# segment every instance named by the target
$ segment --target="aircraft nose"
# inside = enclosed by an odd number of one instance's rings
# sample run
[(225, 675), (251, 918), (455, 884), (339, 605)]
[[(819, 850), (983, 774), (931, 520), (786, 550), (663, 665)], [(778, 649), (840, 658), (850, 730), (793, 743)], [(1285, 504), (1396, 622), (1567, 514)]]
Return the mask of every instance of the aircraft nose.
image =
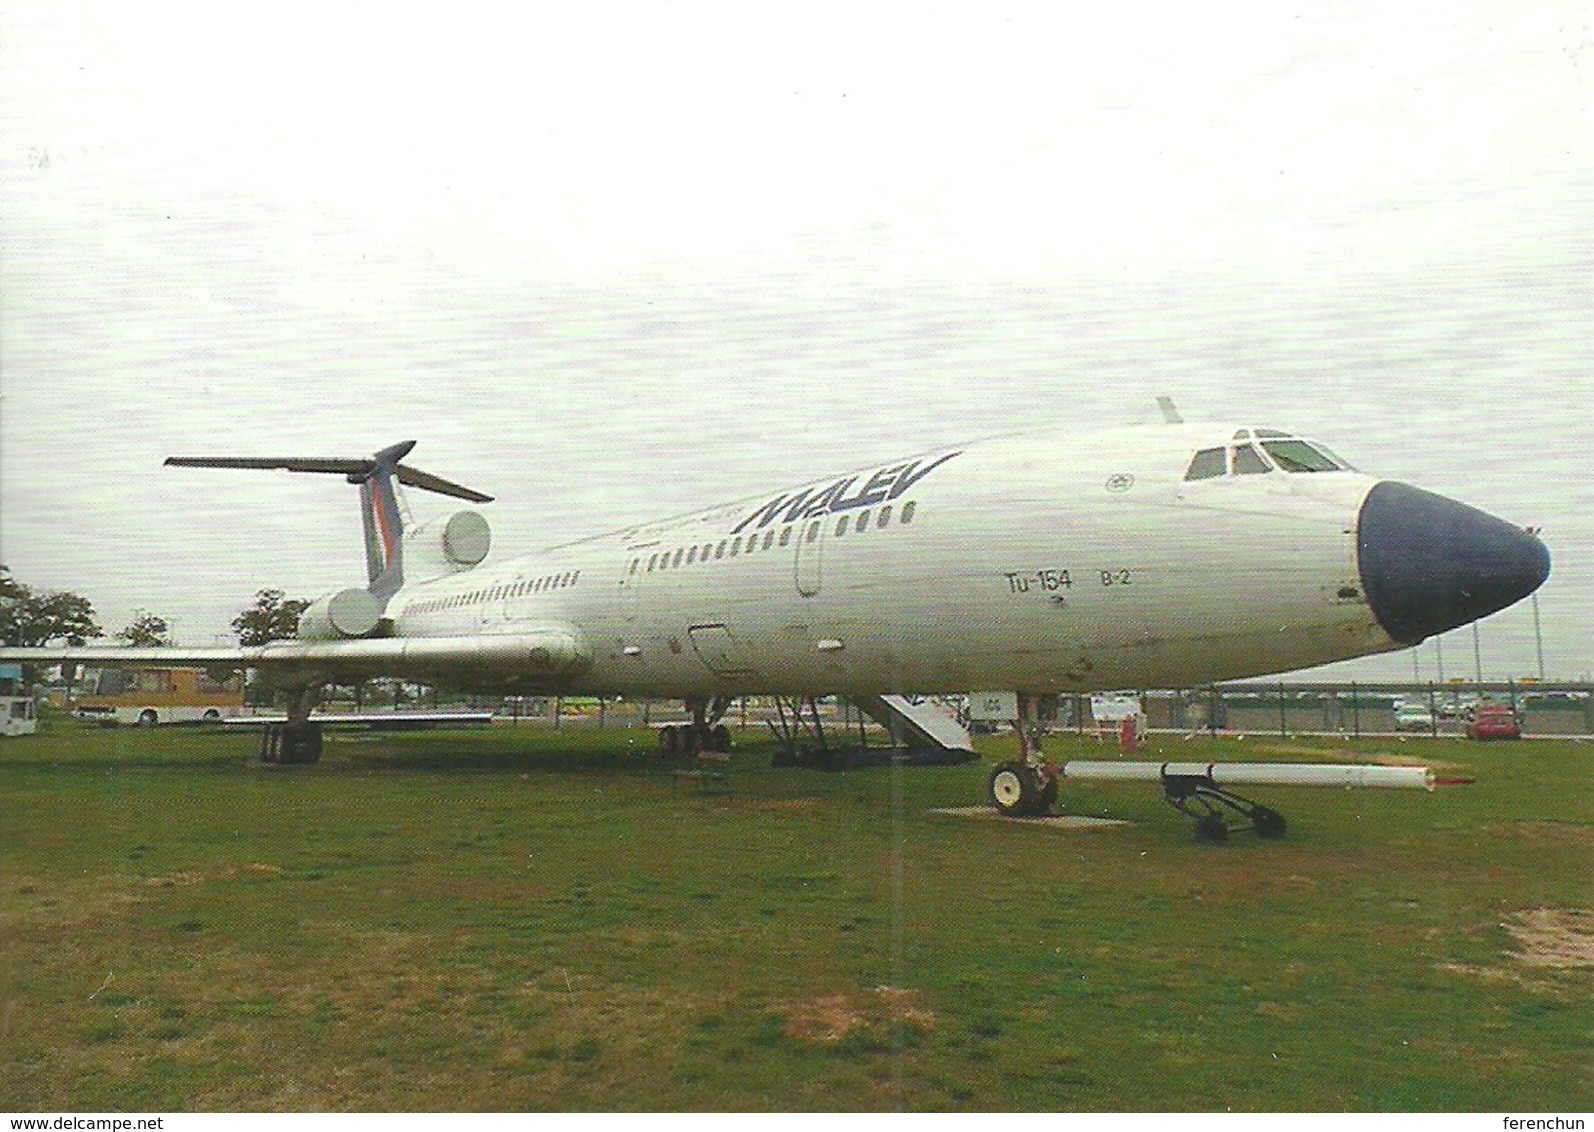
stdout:
[(1395, 481), (1384, 481), (1374, 485), (1361, 506), (1358, 527), (1359, 572), (1370, 608), (1391, 639), (1409, 645), (1496, 612), (1533, 593), (1551, 571), (1549, 551), (1538, 538), (1519, 527), (1460, 502)]

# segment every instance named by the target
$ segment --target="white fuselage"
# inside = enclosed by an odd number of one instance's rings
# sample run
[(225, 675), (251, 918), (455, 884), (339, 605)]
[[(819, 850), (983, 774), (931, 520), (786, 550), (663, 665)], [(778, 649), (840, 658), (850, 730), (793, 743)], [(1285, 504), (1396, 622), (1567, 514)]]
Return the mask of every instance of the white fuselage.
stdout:
[(1012, 689), (1040, 693), (1135, 687), (1187, 687), (1217, 680), (1290, 670), (1399, 647), (1382, 629), (1359, 591), (1357, 512), (1375, 480), (1359, 473), (1231, 475), (1191, 482), (1184, 479), (1193, 452), (1233, 432), (1229, 426), (1179, 425), (1092, 434), (1035, 433), (944, 449), (404, 587), (388, 607), (397, 637), (458, 639), (555, 631), (567, 634), (583, 661), (556, 680), (498, 669), (456, 670), (460, 686), (671, 697), (750, 693), (851, 694)]

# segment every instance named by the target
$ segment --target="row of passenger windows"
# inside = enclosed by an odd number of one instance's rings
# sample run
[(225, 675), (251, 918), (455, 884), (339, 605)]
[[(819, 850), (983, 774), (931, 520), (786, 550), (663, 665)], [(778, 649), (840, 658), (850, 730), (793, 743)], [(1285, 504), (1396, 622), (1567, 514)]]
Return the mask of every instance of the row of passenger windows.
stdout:
[[(724, 539), (717, 543), (708, 543), (652, 554), (645, 561), (639, 556), (631, 561), (627, 574), (675, 568), (696, 563), (767, 551), (773, 548), (790, 546), (797, 526), (788, 524), (777, 531), (773, 528), (763, 533)], [(893, 507), (887, 504), (876, 512), (861, 510), (855, 515), (843, 515), (836, 520), (834, 537), (844, 537), (850, 530), (856, 534), (888, 528), (892, 523)], [(911, 524), (917, 503), (910, 501), (902, 505), (895, 519), (899, 525)], [(810, 543), (817, 541), (824, 520), (813, 520), (802, 533), (803, 541)]]
[(567, 587), (575, 584), (580, 574), (580, 570), (575, 570), (488, 588), (468, 593), (425, 601), (409, 608), (407, 613), (423, 613), (463, 607)]

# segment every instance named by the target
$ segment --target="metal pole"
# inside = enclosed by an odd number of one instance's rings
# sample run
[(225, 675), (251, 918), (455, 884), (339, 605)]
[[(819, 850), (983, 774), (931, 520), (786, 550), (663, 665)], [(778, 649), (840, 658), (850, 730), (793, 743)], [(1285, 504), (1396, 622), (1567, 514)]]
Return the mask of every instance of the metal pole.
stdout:
[(1283, 682), (1279, 680), (1278, 685), (1279, 731), (1281, 740), (1287, 738), (1285, 696)]
[(1534, 623), (1538, 676), (1541, 683), (1545, 678), (1545, 670), (1538, 599), (1536, 591), (1531, 597), (1531, 603)]
[(1360, 739), (1360, 730), (1359, 697), (1357, 683), (1352, 681), (1351, 688), (1354, 737)]
[(1471, 627), (1472, 631), (1475, 666), (1475, 681), (1480, 687), (1481, 695), (1482, 674), (1481, 665), (1481, 653), (1478, 622), (1474, 621)]

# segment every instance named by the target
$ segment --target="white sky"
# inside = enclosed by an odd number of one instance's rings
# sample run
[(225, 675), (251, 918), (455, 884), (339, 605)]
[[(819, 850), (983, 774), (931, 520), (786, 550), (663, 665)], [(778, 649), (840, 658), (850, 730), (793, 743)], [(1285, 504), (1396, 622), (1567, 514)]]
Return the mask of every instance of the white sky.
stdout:
[[(1546, 530), (1556, 570), (1541, 595), (1550, 674), (1594, 670), (1594, 494), (1588, 469), (1594, 402), (1592, 21), (1587, 3), (1096, 5), (279, 5), (245, 13), (230, 6), (3, 1), (0, 20), (0, 556), (27, 583), (85, 592), (113, 631), (142, 606), (171, 618), (183, 639), (206, 643), (265, 584), (313, 597), (364, 576), (352, 492), (334, 480), (160, 471), (160, 458), (178, 452), (357, 454), (416, 437), (416, 465), (493, 492), (496, 545), (508, 552), (1027, 422), (1135, 420), (1165, 391), (1193, 418), (1261, 417), (1320, 435), (1368, 470), (1433, 488)], [(1486, 676), (1533, 671), (1528, 614), (1513, 609), (1483, 626)], [(1372, 664), (1409, 676), (1408, 656)]]

